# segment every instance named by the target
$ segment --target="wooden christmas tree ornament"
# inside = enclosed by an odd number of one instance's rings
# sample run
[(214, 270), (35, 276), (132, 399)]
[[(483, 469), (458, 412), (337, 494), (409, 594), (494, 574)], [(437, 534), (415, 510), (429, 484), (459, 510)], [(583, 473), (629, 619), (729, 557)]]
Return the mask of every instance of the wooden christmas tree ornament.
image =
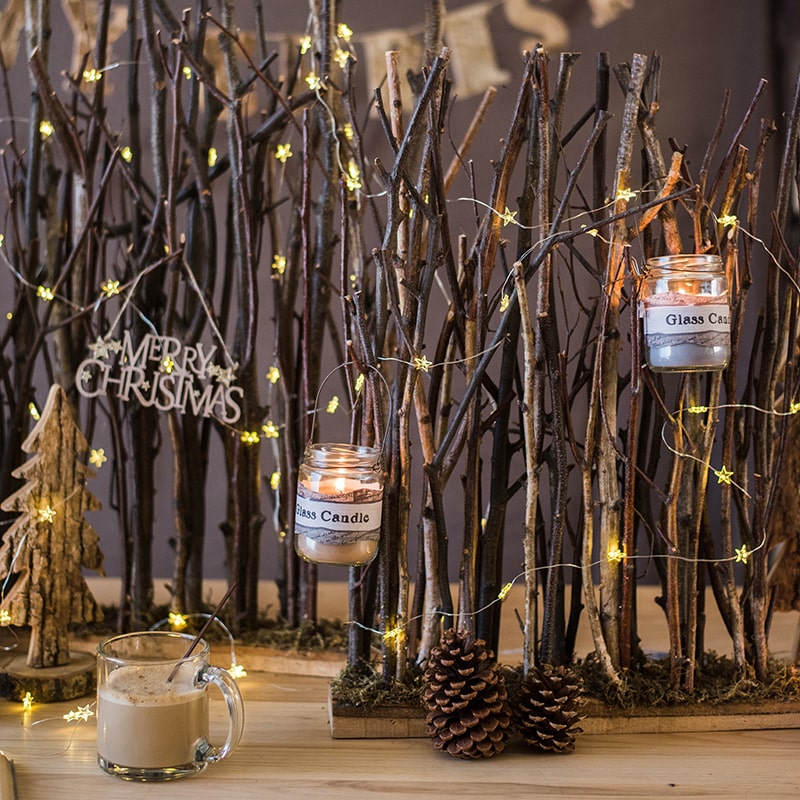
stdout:
[[(94, 687), (94, 656), (70, 650), (68, 635), (70, 625), (102, 620), (102, 613), (84, 579), (82, 567), (102, 572), (103, 558), (96, 532), (84, 517), (85, 512), (101, 509), (101, 504), (86, 487), (87, 480), (96, 473), (82, 461), (88, 445), (74, 418), (66, 394), (60, 385), (52, 386), (42, 415), (21, 448), (34, 456), (12, 473), (26, 483), (1, 503), (2, 510), (20, 513), (5, 534), (0, 554), (0, 614), (5, 625), (23, 626), (29, 630), (27, 657), (21, 653), (22, 647), (7, 652), (0, 663), (0, 694), (20, 700), (28, 693), (38, 702), (72, 699), (91, 692)], [(27, 638), (22, 634), (20, 644)]]

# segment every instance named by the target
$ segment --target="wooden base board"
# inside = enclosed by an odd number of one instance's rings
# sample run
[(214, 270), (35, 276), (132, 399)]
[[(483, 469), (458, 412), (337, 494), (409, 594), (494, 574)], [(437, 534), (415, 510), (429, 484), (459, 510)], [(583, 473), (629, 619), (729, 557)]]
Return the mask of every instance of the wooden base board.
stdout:
[[(729, 704), (722, 706), (689, 706), (626, 710), (608, 708), (597, 702), (587, 701), (585, 709), (586, 717), (581, 726), (585, 734), (666, 733), (800, 728), (800, 703)], [(329, 717), (331, 737), (335, 739), (427, 738), (424, 710), (415, 706), (386, 706), (368, 710), (336, 704), (329, 695)]]
[(36, 703), (44, 703), (71, 700), (92, 694), (96, 687), (96, 661), (92, 654), (79, 651), (71, 651), (69, 664), (47, 668), (32, 668), (27, 665), (25, 653), (14, 654), (6, 657), (0, 667), (0, 696), (13, 700), (21, 701), (29, 694)]

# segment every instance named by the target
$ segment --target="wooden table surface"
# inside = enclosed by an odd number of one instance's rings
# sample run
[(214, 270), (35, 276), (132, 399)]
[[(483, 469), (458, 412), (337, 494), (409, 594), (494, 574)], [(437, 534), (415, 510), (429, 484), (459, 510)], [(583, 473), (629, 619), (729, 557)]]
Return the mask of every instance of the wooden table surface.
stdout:
[[(480, 761), (463, 761), (437, 753), (427, 739), (335, 740), (330, 735), (327, 698), (329, 675), (300, 675), (301, 670), (267, 658), (248, 661), (238, 657), (249, 673), (240, 682), (246, 709), (245, 735), (232, 757), (194, 777), (163, 784), (128, 783), (105, 774), (96, 766), (94, 718), (84, 722), (66, 722), (63, 715), (92, 699), (37, 706), (26, 712), (19, 703), (0, 699), (0, 748), (15, 762), (20, 800), (150, 798), (240, 799), (249, 798), (347, 798), (403, 798), (449, 800), (462, 797), (505, 798), (748, 798), (800, 798), (800, 729), (696, 733), (583, 735), (572, 754), (533, 753), (514, 741), (500, 756)], [(212, 740), (221, 730), (222, 700), (213, 703)]]
[(531, 752), (513, 742), (500, 756), (480, 761), (462, 761), (437, 753), (426, 739), (338, 740), (330, 738), (327, 713), (327, 678), (252, 672), (240, 682), (246, 706), (246, 727), (241, 745), (228, 760), (211, 766), (200, 775), (165, 784), (130, 784), (100, 772), (95, 760), (95, 723), (66, 723), (60, 716), (75, 708), (74, 702), (40, 706), (27, 713), (18, 704), (0, 700), (0, 741), (6, 754), (15, 760), (20, 800), (50, 800), (54, 797), (77, 798), (235, 798), (418, 798), (612, 798), (724, 797), (768, 799), (800, 796), (800, 730), (782, 730), (660, 734), (584, 735), (573, 753), (556, 755)]

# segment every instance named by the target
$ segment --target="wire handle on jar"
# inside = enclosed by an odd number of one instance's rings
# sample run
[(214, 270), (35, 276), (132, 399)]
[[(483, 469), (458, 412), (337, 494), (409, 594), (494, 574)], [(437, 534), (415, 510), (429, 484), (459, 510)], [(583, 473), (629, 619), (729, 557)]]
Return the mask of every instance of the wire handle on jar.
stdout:
[[(310, 413), (311, 415), (311, 425), (308, 438), (308, 444), (311, 445), (314, 441), (314, 434), (319, 408), (320, 397), (323, 389), (326, 383), (334, 373), (349, 366), (358, 364), (352, 360), (341, 363), (329, 371), (322, 380), (319, 385), (316, 395), (313, 408)], [(372, 370), (380, 379), (385, 387), (388, 405), (387, 413), (391, 413), (392, 397), (389, 385), (385, 377), (378, 368), (372, 365), (367, 365), (367, 368)], [(380, 450), (382, 454), (385, 453), (385, 448), (386, 436), (381, 436)]]

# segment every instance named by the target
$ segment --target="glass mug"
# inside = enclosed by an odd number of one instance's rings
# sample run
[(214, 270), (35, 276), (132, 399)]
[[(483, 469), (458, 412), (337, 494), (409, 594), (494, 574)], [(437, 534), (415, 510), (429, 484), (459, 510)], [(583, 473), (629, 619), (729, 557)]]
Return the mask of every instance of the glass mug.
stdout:
[[(229, 756), (240, 740), (244, 719), (243, 702), (236, 682), (224, 669), (209, 665), (209, 645), (202, 639), (190, 655), (184, 656), (195, 637), (189, 635), (165, 631), (148, 631), (118, 635), (101, 642), (97, 649), (97, 749), (99, 766), (108, 773), (128, 780), (151, 781), (169, 780), (200, 772), (208, 765)], [(218, 748), (208, 741), (208, 687), (212, 684), (219, 688), (226, 702), (228, 715), (227, 740)]]

